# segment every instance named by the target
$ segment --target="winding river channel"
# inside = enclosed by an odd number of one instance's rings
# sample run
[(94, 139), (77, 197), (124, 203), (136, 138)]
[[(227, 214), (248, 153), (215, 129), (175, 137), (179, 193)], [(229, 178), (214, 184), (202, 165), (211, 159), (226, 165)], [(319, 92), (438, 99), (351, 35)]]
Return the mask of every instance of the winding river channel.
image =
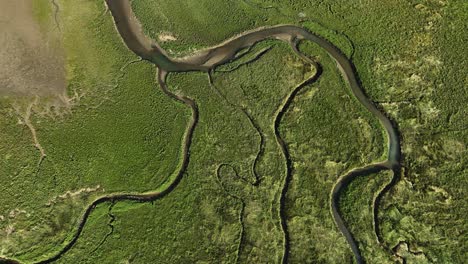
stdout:
[[(166, 83), (167, 74), (177, 72), (200, 71), (209, 73), (218, 66), (235, 60), (240, 51), (266, 39), (276, 39), (290, 44), (294, 52), (301, 58), (312, 64), (318, 65), (299, 51), (298, 46), (301, 41), (311, 41), (317, 44), (327, 52), (335, 61), (337, 66), (356, 99), (379, 120), (386, 133), (388, 145), (387, 160), (352, 170), (340, 177), (331, 191), (330, 198), (330, 209), (337, 226), (346, 239), (355, 257), (357, 263), (364, 263), (358, 245), (346, 225), (341, 215), (339, 207), (339, 196), (347, 185), (356, 177), (387, 170), (393, 171), (393, 179), (383, 190), (388, 190), (395, 181), (400, 169), (400, 143), (397, 130), (393, 123), (366, 96), (361, 87), (354, 65), (338, 48), (323, 38), (303, 28), (293, 25), (280, 25), (269, 27), (263, 27), (242, 33), (215, 46), (182, 58), (172, 58), (155, 42), (142, 33), (141, 27), (132, 10), (130, 0), (105, 0), (114, 20), (117, 29), (127, 47), (141, 58), (155, 64), (158, 69), (158, 82), (164, 93), (174, 99), (187, 105), (192, 110), (192, 117), (187, 125), (182, 145), (182, 156), (181, 165), (170, 181), (154, 192), (139, 194), (111, 194), (96, 199), (87, 207), (70, 241), (59, 251), (52, 256), (36, 263), (49, 263), (55, 261), (72, 248), (78, 239), (92, 211), (101, 203), (128, 200), (143, 202), (153, 201), (170, 193), (180, 182), (189, 163), (190, 149), (193, 133), (198, 121), (199, 114), (196, 102), (190, 98), (183, 95), (177, 95), (168, 90)], [(282, 263), (288, 263), (289, 240), (284, 205), (284, 201), (291, 176), (290, 170), (286, 176), (281, 196), (281, 223), (284, 235), (284, 249)], [(287, 145), (281, 137), (278, 131), (279, 120), (297, 92), (302, 87), (298, 86), (290, 95), (282, 108), (275, 121), (275, 135), (289, 167), (290, 163)], [(381, 192), (374, 203), (374, 231), (380, 241), (376, 218), (377, 206), (383, 192)], [(315, 82), (316, 76), (310, 80)]]

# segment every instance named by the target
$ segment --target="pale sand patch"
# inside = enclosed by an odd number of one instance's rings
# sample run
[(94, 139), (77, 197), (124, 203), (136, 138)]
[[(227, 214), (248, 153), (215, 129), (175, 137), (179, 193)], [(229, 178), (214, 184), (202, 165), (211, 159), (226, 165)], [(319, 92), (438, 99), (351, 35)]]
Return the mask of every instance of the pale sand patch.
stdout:
[(174, 41), (178, 39), (172, 34), (173, 33), (168, 32), (165, 32), (158, 35), (158, 40), (161, 42), (165, 42)]
[(47, 204), (45, 205), (50, 206), (58, 202), (58, 201), (62, 201), (64, 200), (82, 196), (83, 195), (87, 195), (91, 193), (100, 191), (104, 191), (104, 189), (99, 185), (98, 185), (94, 187), (88, 187), (73, 191), (68, 191), (63, 194), (57, 196), (50, 199)]
[(0, 41), (0, 96), (28, 96), (32, 95), (45, 96), (64, 96), (66, 93), (66, 86), (63, 53), (57, 41), (50, 36), (45, 36), (41, 31), (39, 24), (34, 20), (32, 6), (30, 0), (0, 0)]

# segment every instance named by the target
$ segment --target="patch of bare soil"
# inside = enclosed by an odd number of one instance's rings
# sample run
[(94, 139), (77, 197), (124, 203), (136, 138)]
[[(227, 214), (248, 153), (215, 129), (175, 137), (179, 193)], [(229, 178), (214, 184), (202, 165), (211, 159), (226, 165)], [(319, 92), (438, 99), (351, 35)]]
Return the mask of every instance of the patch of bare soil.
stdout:
[(172, 33), (168, 32), (165, 32), (158, 35), (158, 40), (161, 42), (168, 42), (177, 40), (177, 39)]
[(0, 0), (0, 97), (6, 96), (11, 97), (23, 96), (66, 98), (66, 81), (65, 76), (63, 52), (57, 40), (52, 37), (53, 34), (47, 34), (41, 31), (39, 24), (34, 20), (32, 6), (30, 0)]

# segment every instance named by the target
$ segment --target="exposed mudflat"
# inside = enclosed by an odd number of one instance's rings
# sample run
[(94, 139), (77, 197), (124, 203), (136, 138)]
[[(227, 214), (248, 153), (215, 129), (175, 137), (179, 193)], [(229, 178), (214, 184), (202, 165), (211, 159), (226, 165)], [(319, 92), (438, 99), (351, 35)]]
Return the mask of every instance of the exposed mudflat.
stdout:
[(42, 32), (39, 24), (34, 18), (32, 7), (32, 1), (28, 0), (0, 0), (0, 92), (0, 96), (57, 96), (64, 95), (66, 91), (66, 84), (63, 53), (57, 40), (57, 33), (49, 32)]

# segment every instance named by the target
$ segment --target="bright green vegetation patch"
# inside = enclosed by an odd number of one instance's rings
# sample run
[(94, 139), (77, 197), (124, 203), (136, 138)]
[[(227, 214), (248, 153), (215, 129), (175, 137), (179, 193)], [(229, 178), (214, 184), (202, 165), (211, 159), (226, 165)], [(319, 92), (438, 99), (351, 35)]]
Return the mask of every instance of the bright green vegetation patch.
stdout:
[[(154, 189), (167, 177), (176, 170), (181, 150), (181, 141), (184, 130), (189, 117), (188, 112), (161, 92), (154, 83), (154, 68), (147, 64), (140, 63), (129, 66), (126, 70), (126, 74), (119, 82), (118, 87), (106, 95), (110, 98), (95, 110), (84, 108), (83, 118), (74, 118), (68, 122), (62, 122), (51, 126), (39, 127), (44, 135), (43, 144), (45, 148), (50, 149), (49, 154), (53, 159), (55, 172), (42, 170), (41, 174), (48, 175), (52, 174), (61, 175), (66, 174), (77, 178), (80, 182), (71, 182), (65, 183), (67, 188), (74, 189), (77, 184), (89, 186), (100, 185), (110, 192), (119, 191), (146, 191)], [(66, 142), (60, 139), (64, 138), (64, 131), (73, 133), (67, 136)], [(75, 116), (81, 116), (78, 109)], [(68, 164), (67, 168), (58, 164)]]

